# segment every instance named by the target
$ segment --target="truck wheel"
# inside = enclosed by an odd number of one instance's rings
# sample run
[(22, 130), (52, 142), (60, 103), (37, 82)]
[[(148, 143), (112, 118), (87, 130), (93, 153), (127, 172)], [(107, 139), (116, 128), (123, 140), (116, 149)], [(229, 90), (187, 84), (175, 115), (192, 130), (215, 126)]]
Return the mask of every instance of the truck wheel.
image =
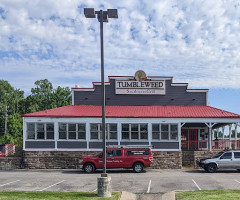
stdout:
[(138, 173), (142, 172), (144, 167), (142, 163), (138, 162), (134, 164), (133, 167), (134, 172)]
[(210, 173), (215, 173), (217, 169), (217, 168), (216, 164), (209, 164), (207, 167), (207, 171)]
[(85, 173), (93, 173), (95, 170), (95, 166), (91, 163), (86, 163), (83, 168)]

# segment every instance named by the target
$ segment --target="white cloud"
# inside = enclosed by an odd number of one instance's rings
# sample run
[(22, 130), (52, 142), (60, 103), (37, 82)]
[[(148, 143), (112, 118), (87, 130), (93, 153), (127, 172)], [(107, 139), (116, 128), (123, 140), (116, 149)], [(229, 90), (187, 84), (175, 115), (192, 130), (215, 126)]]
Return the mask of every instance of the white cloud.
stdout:
[(0, 78), (10, 81), (16, 87), (29, 91), (35, 81), (46, 77), (55, 85), (67, 86), (71, 87), (77, 84), (89, 87), (92, 81), (100, 81), (100, 55), (99, 24), (96, 19), (86, 19), (83, 14), (83, 7), (93, 7), (97, 9), (118, 8), (119, 19), (109, 19), (109, 23), (104, 23), (104, 38), (106, 75), (133, 75), (137, 69), (145, 70), (148, 75), (173, 76), (175, 81), (184, 82), (189, 82), (191, 88), (240, 88), (240, 42), (239, 38), (240, 26), (240, 4), (235, 0), (224, 1), (226, 0), (199, 1), (185, 0), (181, 1), (173, 0), (152, 1), (146, 0), (124, 1), (106, 1), (60, 0), (56, 1), (50, 0), (40, 1), (14, 0), (10, 1), (2, 0), (0, 4)]

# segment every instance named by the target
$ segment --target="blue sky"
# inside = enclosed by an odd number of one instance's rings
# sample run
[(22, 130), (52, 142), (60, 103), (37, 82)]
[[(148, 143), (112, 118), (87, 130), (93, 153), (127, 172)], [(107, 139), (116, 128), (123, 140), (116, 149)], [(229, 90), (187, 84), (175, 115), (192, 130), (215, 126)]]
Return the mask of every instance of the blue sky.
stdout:
[(72, 1), (60, 0), (37, 0), (33, 1), (21, 0), (0, 0), (0, 79), (7, 80), (16, 88), (21, 88), (28, 94), (36, 80), (47, 78), (54, 86), (73, 87), (77, 84), (83, 87), (90, 87), (92, 81), (100, 81), (100, 57), (99, 24), (96, 19), (86, 19), (83, 14), (83, 7), (91, 7), (97, 9), (117, 8), (119, 13), (119, 19), (110, 19), (108, 24), (104, 24), (105, 66), (106, 81), (108, 75), (133, 75), (139, 69), (144, 70), (148, 75), (173, 76), (175, 82), (189, 82), (189, 88), (209, 88), (209, 105), (240, 114), (239, 102), (240, 98), (240, 41), (239, 37), (240, 29), (240, 1), (232, 0), (184, 0), (180, 1), (176, 0), (130, 0), (113, 1), (103, 0), (76, 0)]

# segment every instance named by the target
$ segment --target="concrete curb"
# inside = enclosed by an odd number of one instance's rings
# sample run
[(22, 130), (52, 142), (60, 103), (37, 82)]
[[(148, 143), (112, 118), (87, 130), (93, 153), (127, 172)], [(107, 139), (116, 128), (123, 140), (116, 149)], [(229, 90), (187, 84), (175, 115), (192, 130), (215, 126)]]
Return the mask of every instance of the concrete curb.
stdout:
[(137, 200), (137, 195), (136, 194), (124, 191), (123, 192), (122, 190), (121, 195), (119, 200)]
[(172, 192), (168, 192), (162, 195), (162, 200), (175, 200), (175, 191), (170, 191)]

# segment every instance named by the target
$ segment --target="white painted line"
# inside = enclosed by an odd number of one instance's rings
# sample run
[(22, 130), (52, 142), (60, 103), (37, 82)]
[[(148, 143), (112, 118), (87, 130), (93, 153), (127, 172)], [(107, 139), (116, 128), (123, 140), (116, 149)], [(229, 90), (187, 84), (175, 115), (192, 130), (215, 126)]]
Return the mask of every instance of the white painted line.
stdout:
[(192, 180), (199, 190), (201, 190), (201, 189), (193, 179)]
[(148, 186), (147, 193), (151, 192), (150, 191), (151, 185), (151, 181), (150, 179)]
[(44, 189), (38, 190), (36, 191), (43, 191), (52, 187), (61, 183), (65, 181), (66, 180), (63, 180), (59, 182), (45, 188)]
[(0, 187), (14, 183), (19, 181), (21, 180), (18, 180), (14, 181), (1, 185), (0, 186)]
[(238, 183), (240, 183), (238, 180), (233, 180), (236, 181)]

